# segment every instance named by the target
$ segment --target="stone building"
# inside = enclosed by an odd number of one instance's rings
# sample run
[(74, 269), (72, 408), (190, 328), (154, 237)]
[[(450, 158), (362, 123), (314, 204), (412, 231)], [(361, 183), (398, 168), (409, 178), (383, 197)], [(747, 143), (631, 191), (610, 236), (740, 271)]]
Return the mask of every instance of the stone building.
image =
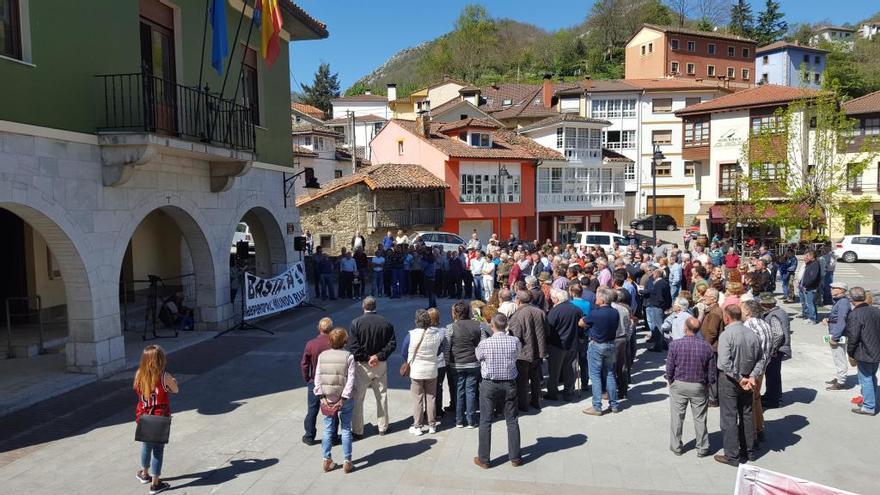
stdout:
[(427, 230), (436, 230), (444, 221), (444, 210), (443, 197), (448, 185), (420, 166), (409, 164), (381, 164), (362, 168), (357, 173), (333, 180), (307, 196), (297, 198), (296, 204), (299, 208), (302, 229), (312, 233), (315, 246), (322, 246), (326, 254), (337, 255), (342, 247), (350, 248), (351, 239), (358, 231), (365, 237), (370, 253), (390, 229), (395, 232), (400, 229), (408, 232)]

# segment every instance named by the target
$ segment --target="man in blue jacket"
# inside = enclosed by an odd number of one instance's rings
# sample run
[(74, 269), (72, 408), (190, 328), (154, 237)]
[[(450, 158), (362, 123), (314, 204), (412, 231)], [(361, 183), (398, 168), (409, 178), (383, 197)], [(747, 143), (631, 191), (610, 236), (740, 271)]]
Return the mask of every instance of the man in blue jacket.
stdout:
[(821, 280), (819, 263), (816, 260), (816, 255), (814, 251), (807, 251), (804, 257), (805, 267), (799, 285), (799, 294), (802, 307), (802, 317), (810, 320), (814, 323), (818, 324), (818, 319), (816, 305), (816, 296)]
[(649, 343), (648, 351), (657, 352), (661, 352), (666, 345), (665, 339), (663, 337), (660, 328), (663, 322), (665, 312), (671, 308), (672, 301), (669, 282), (663, 276), (663, 269), (654, 270), (651, 283), (646, 288), (642, 290), (642, 294), (645, 298), (644, 302), (646, 309), (647, 325), (651, 332), (651, 336)]
[(848, 287), (844, 282), (833, 282), (830, 289), (833, 302), (833, 306), (828, 316), (822, 322), (828, 326), (830, 337), (829, 343), (836, 372), (835, 377), (828, 381), (826, 389), (830, 391), (844, 390), (848, 368), (846, 349), (844, 344), (839, 342), (846, 328), (847, 318), (850, 312), (850, 300), (846, 295)]

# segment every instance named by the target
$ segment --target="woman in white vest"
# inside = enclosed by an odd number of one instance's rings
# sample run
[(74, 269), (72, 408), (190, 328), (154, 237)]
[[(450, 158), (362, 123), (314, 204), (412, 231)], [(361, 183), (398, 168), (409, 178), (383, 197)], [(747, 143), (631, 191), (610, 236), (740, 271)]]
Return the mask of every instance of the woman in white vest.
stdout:
[(419, 309), (416, 313), (415, 323), (417, 327), (410, 331), (407, 356), (410, 363), (411, 393), (413, 400), (413, 426), (408, 430), (414, 435), (419, 436), (423, 434), (422, 411), (426, 412), (429, 433), (436, 433), (435, 395), (437, 387), (438, 367), (438, 356), (442, 341), (442, 337), (436, 328), (431, 326), (431, 318), (427, 311)]
[(333, 417), (338, 416), (340, 425), (344, 460), (343, 468), (345, 473), (353, 471), (352, 456), (352, 429), (351, 425), (354, 403), (351, 399), (355, 381), (355, 370), (354, 359), (350, 352), (343, 350), (348, 338), (347, 332), (342, 328), (334, 328), (329, 335), (331, 349), (322, 352), (318, 358), (314, 380), (314, 394), (321, 400), (321, 411), (325, 414), (322, 445), (323, 453), (323, 468), (326, 473), (339, 466), (333, 462), (331, 455), (331, 439), (333, 435)]

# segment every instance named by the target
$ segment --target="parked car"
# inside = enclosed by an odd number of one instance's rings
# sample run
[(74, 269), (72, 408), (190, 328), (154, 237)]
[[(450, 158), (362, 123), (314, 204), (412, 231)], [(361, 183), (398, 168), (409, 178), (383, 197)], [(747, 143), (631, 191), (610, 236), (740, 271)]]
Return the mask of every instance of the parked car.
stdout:
[(861, 260), (880, 260), (880, 235), (847, 235), (835, 244), (834, 255), (836, 258), (848, 263), (852, 263)]
[(465, 246), (466, 242), (458, 235), (446, 232), (416, 232), (415, 236), (410, 238), (410, 243), (414, 244), (418, 243), (430, 247), (440, 246), (445, 251), (457, 251), (459, 247)]
[(254, 241), (247, 224), (243, 222), (239, 222), (234, 233), (230, 251), (231, 254), (235, 254), (237, 243), (243, 241), (247, 241), (249, 245), (249, 251), (254, 251)]
[[(656, 227), (659, 229), (664, 229), (672, 231), (677, 229), (677, 224), (675, 220), (672, 216), (663, 214), (656, 214)], [(653, 229), (653, 221), (654, 215), (647, 215), (642, 217), (635, 219), (630, 222), (630, 228), (638, 230)]]
[(607, 232), (590, 232), (582, 231), (577, 233), (577, 240), (574, 244), (574, 248), (580, 248), (580, 246), (595, 246), (597, 245), (605, 249), (607, 252), (612, 250), (612, 243), (616, 241), (619, 246), (628, 246), (628, 240), (619, 234)]

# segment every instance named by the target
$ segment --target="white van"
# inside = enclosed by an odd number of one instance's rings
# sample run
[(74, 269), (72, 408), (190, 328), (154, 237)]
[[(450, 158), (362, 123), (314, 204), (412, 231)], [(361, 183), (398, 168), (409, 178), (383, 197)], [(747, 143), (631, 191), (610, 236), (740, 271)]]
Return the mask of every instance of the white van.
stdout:
[(616, 241), (620, 247), (626, 247), (628, 244), (628, 240), (619, 234), (607, 232), (590, 232), (582, 231), (577, 233), (577, 239), (574, 245), (575, 248), (579, 248), (583, 245), (588, 247), (597, 245), (605, 249), (606, 253), (612, 251), (612, 243)]
[(249, 251), (254, 251), (254, 242), (248, 226), (245, 222), (239, 222), (236, 227), (230, 249), (230, 254), (236, 254), (236, 246), (238, 242), (245, 241), (249, 242)]

